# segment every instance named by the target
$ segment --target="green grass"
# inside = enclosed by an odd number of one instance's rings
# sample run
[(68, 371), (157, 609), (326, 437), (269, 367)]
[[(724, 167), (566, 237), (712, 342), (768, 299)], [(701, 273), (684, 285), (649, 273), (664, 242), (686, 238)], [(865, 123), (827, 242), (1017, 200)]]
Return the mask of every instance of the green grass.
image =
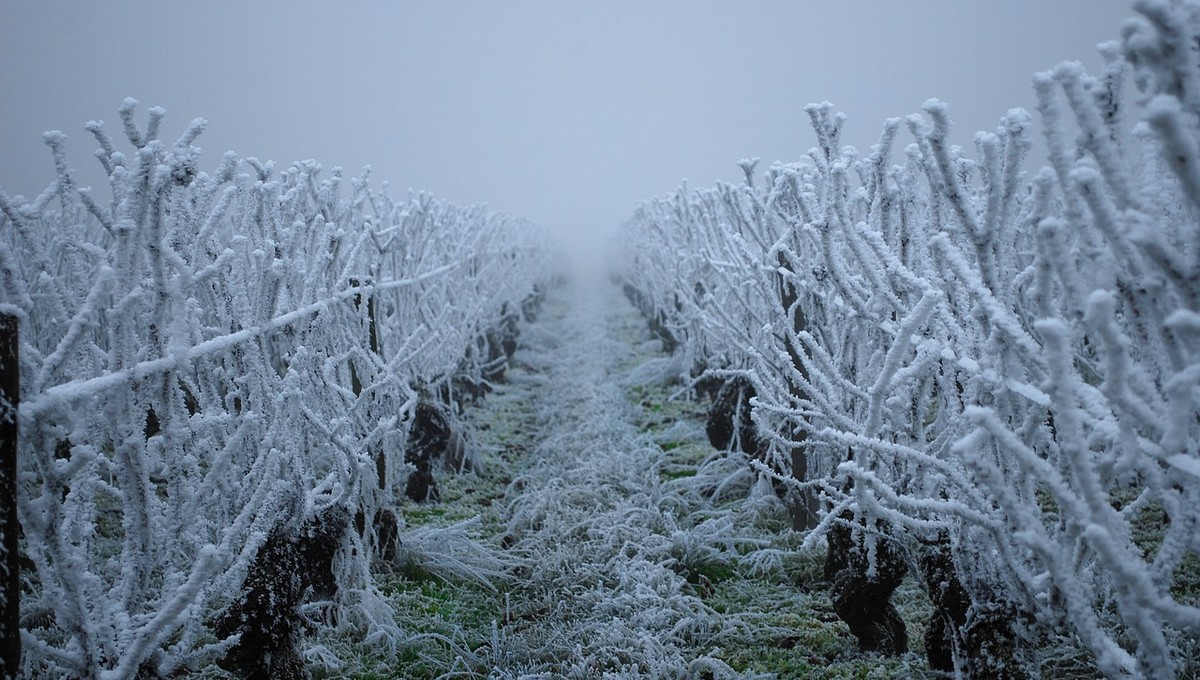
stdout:
[(917, 593), (899, 593), (893, 598), (909, 626), (910, 652), (902, 657), (889, 658), (859, 653), (855, 639), (834, 613), (825, 584), (812, 581), (813, 575), (819, 573), (824, 554), (813, 552), (797, 556), (794, 564), (772, 578), (751, 575), (742, 570), (734, 570), (730, 577), (714, 584), (706, 601), (714, 610), (749, 622), (750, 637), (715, 651), (714, 655), (740, 672), (775, 673), (780, 678), (921, 678), (926, 674), (920, 642), (923, 631), (915, 619), (925, 613)]
[(456, 672), (455, 677), (486, 677), (488, 670), (480, 665), (479, 659), (491, 642), (495, 623), (499, 623), (506, 609), (506, 593), (501, 590), (492, 590), (476, 584), (448, 581), (418, 569), (409, 568), (378, 577), (379, 585), (394, 609), (397, 621), (408, 635), (409, 641), (393, 653), (362, 645), (354, 640), (325, 642), (346, 663), (339, 669), (312, 668), (313, 677), (320, 680), (337, 678), (372, 679), (432, 679), (444, 677), (453, 668)]
[(692, 477), (696, 476), (698, 472), (695, 468), (678, 468), (673, 470), (661, 469), (659, 475), (664, 480), (671, 480)]

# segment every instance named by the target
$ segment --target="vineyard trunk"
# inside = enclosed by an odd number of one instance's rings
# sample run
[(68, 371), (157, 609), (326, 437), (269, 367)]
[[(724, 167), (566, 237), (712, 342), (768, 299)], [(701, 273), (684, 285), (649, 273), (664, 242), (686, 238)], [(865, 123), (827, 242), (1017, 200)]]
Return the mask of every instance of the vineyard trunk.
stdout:
[(342, 506), (332, 506), (309, 518), (298, 531), (293, 528), (290, 532), (282, 526), (273, 531), (250, 566), (239, 600), (221, 615), (216, 624), (216, 632), (222, 639), (237, 634), (241, 636), (222, 664), (246, 678), (266, 680), (302, 679), (309, 677), (298, 647), (303, 630), (300, 608), (304, 603), (332, 599), (338, 590), (333, 571), (335, 556), (350, 525), (350, 513)]
[(835, 612), (848, 626), (859, 642), (861, 651), (900, 656), (907, 651), (907, 630), (904, 622), (890, 598), (907, 573), (908, 567), (904, 552), (896, 541), (885, 533), (875, 534), (874, 566), (869, 555), (867, 529), (847, 511), (828, 532), (828, 550), (824, 576), (832, 583), (831, 595)]
[[(788, 505), (794, 530), (801, 531), (816, 528), (821, 507), (812, 488), (802, 488), (794, 492)], [(780, 299), (783, 310), (792, 320), (792, 338), (806, 330), (807, 320), (799, 304), (799, 295), (794, 285), (780, 276)], [(809, 477), (807, 456), (805, 443), (809, 433), (801, 428), (794, 428), (790, 435), (792, 446), (790, 453), (791, 477), (802, 484)], [(788, 356), (793, 366), (804, 380), (808, 381), (808, 372), (800, 352), (792, 341), (785, 340)], [(794, 382), (788, 381), (793, 399), (800, 403), (807, 400), (804, 390)], [(781, 267), (786, 268), (790, 265), (781, 253), (778, 261)]]

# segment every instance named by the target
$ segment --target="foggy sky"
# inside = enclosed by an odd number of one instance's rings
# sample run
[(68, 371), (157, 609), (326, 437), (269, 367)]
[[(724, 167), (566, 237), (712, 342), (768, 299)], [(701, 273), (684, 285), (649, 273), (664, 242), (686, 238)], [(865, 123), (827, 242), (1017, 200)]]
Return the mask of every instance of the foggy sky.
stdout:
[(139, 122), (152, 105), (167, 109), (161, 136), (172, 142), (197, 115), (209, 119), (200, 167), (212, 171), (226, 150), (286, 165), (309, 157), (354, 177), (370, 164), (373, 184), (389, 181), (393, 197), (416, 188), (459, 203), (483, 202), (585, 241), (618, 226), (641, 200), (673, 191), (685, 177), (693, 187), (741, 178), (736, 160), (761, 156), (760, 173), (772, 160), (794, 161), (816, 143), (802, 106), (827, 99), (850, 117), (842, 141), (867, 152), (887, 117), (915, 113), (930, 96), (950, 102), (956, 143), (968, 145), (976, 129), (992, 130), (1008, 108), (1035, 105), (1030, 76), (1067, 59), (1081, 60), (1094, 73), (1101, 64), (1094, 45), (1119, 35), (1121, 20), (1133, 14), (1125, 0), (900, 0), (672, 2), (613, 0), (602, 2), (317, 2), (0, 0), (0, 189), (31, 198), (53, 179), (53, 165), (40, 133), (53, 128), (67, 133), (71, 163), (85, 186), (103, 184), (85, 122), (101, 118), (119, 136), (118, 107), (127, 95), (140, 100)]

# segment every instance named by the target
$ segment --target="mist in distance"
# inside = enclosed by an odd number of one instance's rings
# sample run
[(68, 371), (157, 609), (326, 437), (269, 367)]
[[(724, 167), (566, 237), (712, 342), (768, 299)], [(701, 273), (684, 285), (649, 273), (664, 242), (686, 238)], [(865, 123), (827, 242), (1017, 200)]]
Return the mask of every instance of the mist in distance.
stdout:
[[(459, 204), (478, 203), (543, 224), (578, 254), (595, 255), (640, 201), (675, 190), (685, 178), (693, 187), (743, 179), (738, 159), (760, 157), (759, 174), (774, 161), (795, 161), (816, 143), (802, 107), (826, 99), (850, 116), (841, 140), (866, 154), (887, 118), (915, 113), (930, 96), (950, 103), (956, 143), (970, 147), (976, 130), (992, 130), (1010, 107), (1035, 108), (1031, 76), (1064, 60), (1080, 60), (1094, 73), (1102, 64), (1094, 45), (1119, 36), (1122, 19), (1133, 15), (1128, 2), (1113, 0), (1009, 0), (987, 3), (934, 0), (834, 2), (464, 2), (444, 3), (216, 2), (194, 3), (123, 0), (100, 3), (43, 0), (0, 3), (0, 118), (0, 189), (32, 198), (55, 177), (41, 132), (55, 128), (67, 133), (70, 161), (82, 185), (105, 186), (85, 122), (102, 119), (115, 136), (121, 131), (117, 110), (126, 96), (140, 100), (139, 122), (152, 105), (167, 109), (161, 137), (172, 142), (195, 116), (209, 119), (199, 168), (211, 172), (227, 149), (285, 166), (309, 157), (354, 178), (369, 164), (373, 186), (388, 181), (393, 196), (419, 189)], [(898, 149), (910, 141), (902, 131)]]

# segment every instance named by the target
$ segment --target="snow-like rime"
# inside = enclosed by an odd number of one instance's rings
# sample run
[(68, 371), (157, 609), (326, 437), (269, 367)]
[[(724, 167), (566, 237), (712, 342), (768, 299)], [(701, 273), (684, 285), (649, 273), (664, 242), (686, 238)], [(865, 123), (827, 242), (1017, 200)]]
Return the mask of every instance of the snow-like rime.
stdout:
[[(838, 142), (844, 118), (827, 103), (807, 108), (819, 145), (798, 163), (773, 165), (756, 188), (754, 160), (741, 162), (747, 183), (679, 192), (641, 205), (622, 233), (629, 259), (622, 275), (656, 327), (678, 344), (692, 375), (742, 376), (754, 383), (753, 418), (769, 447), (760, 470), (790, 484), (794, 511), (820, 495), (820, 523), (808, 538), (862, 556), (861, 577), (872, 584), (886, 579), (884, 557), (901, 547), (921, 569), (941, 620), (930, 626), (930, 664), (968, 678), (1037, 676), (1036, 649), (1048, 654), (1064, 640), (1077, 640), (1109, 678), (1172, 678), (1195, 662), (1200, 610), (1174, 590), (1181, 566), (1200, 557), (1200, 53), (1200, 2), (1144, 1), (1118, 41), (1101, 46), (1107, 65), (1098, 77), (1069, 62), (1036, 77), (1036, 93), (1051, 166), (1029, 176), (1024, 170), (1035, 118), (1020, 108), (1007, 112), (996, 131), (976, 134), (976, 157), (948, 144), (949, 109), (932, 99), (921, 114), (887, 121), (880, 141), (864, 158)], [(898, 166), (889, 159), (902, 127), (913, 136)], [(1148, 521), (1164, 532), (1149, 543), (1138, 532)], [(1130, 77), (1138, 92), (1131, 103), (1123, 94)]]
[[(698, 564), (768, 565), (802, 553), (772, 548), (749, 527), (758, 510), (787, 513), (806, 550), (825, 545), (832, 605), (866, 653), (905, 654), (910, 634), (890, 595), (905, 578), (919, 578), (933, 607), (924, 642), (929, 669), (958, 678), (1031, 678), (1078, 650), (1106, 678), (1155, 680), (1196, 673), (1200, 649), (1200, 74), (1200, 0), (1140, 0), (1097, 77), (1071, 62), (1036, 76), (1037, 115), (1013, 108), (968, 151), (949, 144), (950, 107), (930, 99), (921, 113), (886, 121), (880, 141), (864, 156), (839, 141), (845, 117), (826, 102), (806, 108), (818, 144), (804, 158), (757, 173), (757, 160), (740, 161), (746, 183), (680, 191), (642, 204), (621, 231), (620, 282), (670, 356), (647, 365), (715, 398), (706, 433), (720, 450), (691, 481), (663, 482), (657, 465), (663, 450), (628, 421), (617, 375), (618, 345), (594, 300), (532, 329), (542, 443), (507, 490), (504, 535), (492, 546), (466, 536), (479, 518), (441, 529), (406, 529), (396, 502), (437, 498), (433, 459), (470, 467), (454, 411), (503, 377), (520, 322), (554, 277), (544, 234), (521, 220), (416, 194), (402, 201), (308, 161), (285, 169), (228, 153), (212, 174), (199, 170), (199, 118), (172, 144), (158, 138), (165, 111), (153, 107), (143, 129), (130, 99), (119, 111), (127, 147), (98, 122), (88, 124), (109, 182), (103, 200), (75, 182), (62, 133), (45, 134), (58, 177), (34, 200), (0, 194), (0, 311), (19, 320), (19, 490), (22, 670), (29, 676), (104, 679), (171, 677), (217, 663), (240, 677), (306, 677), (308, 665), (337, 666), (332, 639), (353, 639), (388, 655), (412, 640), (372, 573), (372, 563), (450, 555), (427, 569), (487, 583), (520, 575), (520, 592), (545, 606), (504, 612), (489, 644), (459, 653), (457, 665), (509, 675), (735, 677), (738, 672), (709, 650), (753, 623), (705, 604)], [(1030, 173), (1027, 157), (1040, 128), (1050, 166)], [(739, 493), (748, 497), (739, 510), (711, 506)]]
[[(218, 661), (274, 677), (286, 677), (294, 640), (273, 640), (241, 667), (238, 640), (253, 633), (253, 615), (292, 618), (262, 635), (293, 637), (305, 631), (351, 630), (374, 643), (395, 645), (404, 638), (368, 570), (379, 532), (365, 527), (403, 493), (408, 475), (404, 446), (418, 403), (462, 384), (479, 385), (496, 367), (488, 341), (548, 276), (548, 254), (532, 225), (476, 207), (460, 207), (419, 194), (398, 202), (368, 187), (366, 175), (350, 182), (346, 197), (339, 168), (323, 181), (313, 161), (277, 173), (271, 164), (228, 154), (212, 175), (199, 171), (195, 140), (206, 124), (198, 118), (174, 144), (157, 139), (164, 110), (151, 108), (146, 130), (135, 124), (135, 101), (128, 99), (119, 113), (132, 151), (122, 153), (102, 123), (88, 123), (110, 182), (111, 204), (105, 205), (73, 180), (62, 133), (46, 133), (58, 178), (32, 202), (0, 193), (0, 270), (3, 276), (3, 309), (19, 317), (21, 370), (19, 507), (25, 560), (22, 624), (26, 671), (83, 678), (163, 677)], [(313, 572), (263, 576), (267, 568)]]

